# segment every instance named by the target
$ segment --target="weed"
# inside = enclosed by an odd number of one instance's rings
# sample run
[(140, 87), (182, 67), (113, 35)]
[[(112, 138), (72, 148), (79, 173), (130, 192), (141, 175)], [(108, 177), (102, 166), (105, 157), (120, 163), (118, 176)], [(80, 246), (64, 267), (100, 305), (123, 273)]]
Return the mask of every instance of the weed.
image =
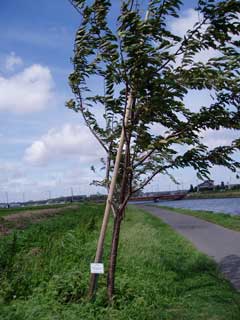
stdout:
[[(112, 305), (107, 305), (106, 284), (106, 274), (99, 277), (98, 292), (95, 301), (90, 302), (86, 299), (89, 277), (89, 266), (94, 256), (103, 207), (99, 205), (82, 205), (77, 209), (66, 209), (65, 213), (42, 221), (38, 224), (31, 225), (25, 231), (17, 231), (15, 236), (11, 235), (0, 238), (0, 263), (1, 267), (0, 306), (0, 320), (48, 320), (57, 319), (77, 320), (81, 319), (94, 320), (121, 320), (125, 319), (152, 320), (224, 320), (229, 319), (238, 320), (240, 316), (239, 306), (240, 296), (226, 283), (219, 276), (216, 266), (210, 259), (196, 251), (190, 243), (176, 233), (159, 219), (132, 207), (128, 209), (122, 229), (116, 277), (116, 294)], [(106, 269), (111, 239), (112, 220), (110, 222), (104, 255), (104, 264)]]

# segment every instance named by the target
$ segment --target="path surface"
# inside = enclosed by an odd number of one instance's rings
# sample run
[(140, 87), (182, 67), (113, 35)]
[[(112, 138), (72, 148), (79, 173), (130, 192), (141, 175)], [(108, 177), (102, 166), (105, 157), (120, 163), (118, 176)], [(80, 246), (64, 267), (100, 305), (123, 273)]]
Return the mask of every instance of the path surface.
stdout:
[(137, 206), (161, 218), (165, 222), (174, 228), (178, 232), (191, 241), (199, 250), (213, 258), (219, 265), (222, 272), (231, 282), (236, 289), (240, 290), (240, 232), (234, 231), (200, 219), (195, 217), (177, 213), (160, 208), (143, 205), (139, 205)]

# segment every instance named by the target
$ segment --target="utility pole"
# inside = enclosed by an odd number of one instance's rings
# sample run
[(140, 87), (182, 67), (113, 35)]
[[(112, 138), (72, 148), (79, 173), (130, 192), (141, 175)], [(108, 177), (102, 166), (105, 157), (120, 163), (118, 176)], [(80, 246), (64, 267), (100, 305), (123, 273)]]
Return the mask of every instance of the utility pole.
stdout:
[(5, 192), (6, 198), (7, 206), (9, 209), (9, 201), (8, 192)]
[(73, 192), (73, 188), (71, 186), (71, 202), (73, 202), (73, 198), (74, 196)]
[(22, 196), (23, 203), (25, 203), (25, 193), (23, 191)]

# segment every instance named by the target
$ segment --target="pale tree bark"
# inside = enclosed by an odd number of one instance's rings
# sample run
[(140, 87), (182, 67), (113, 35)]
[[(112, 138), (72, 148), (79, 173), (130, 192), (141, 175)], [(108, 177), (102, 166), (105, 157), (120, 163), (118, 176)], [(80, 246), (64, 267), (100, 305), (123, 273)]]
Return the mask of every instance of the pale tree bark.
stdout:
[[(125, 140), (125, 128), (128, 124), (129, 119), (131, 112), (133, 101), (133, 95), (130, 91), (128, 97), (126, 109), (124, 120), (124, 125), (122, 129), (119, 144), (115, 162), (114, 169), (111, 182), (109, 187), (109, 191), (107, 199), (106, 204), (103, 220), (100, 233), (94, 263), (98, 263), (102, 262), (103, 249), (106, 233), (112, 202), (118, 174), (119, 167)], [(91, 299), (95, 293), (97, 282), (97, 275), (92, 273), (90, 278), (89, 293), (89, 298)]]
[[(123, 128), (123, 134), (125, 135), (125, 139), (126, 143), (124, 164), (122, 181), (121, 185), (120, 196), (120, 204), (119, 209), (115, 218), (114, 223), (112, 238), (112, 242), (109, 261), (108, 276), (107, 285), (108, 297), (109, 301), (112, 301), (114, 295), (115, 287), (115, 275), (118, 249), (121, 223), (124, 217), (125, 210), (127, 203), (127, 201), (130, 195), (129, 189), (132, 182), (129, 178), (129, 174), (128, 170), (130, 165), (130, 151), (131, 133), (128, 129), (128, 119), (124, 123), (125, 128)], [(149, 11), (147, 9), (145, 17), (145, 23), (148, 19), (149, 15)], [(130, 112), (129, 117), (133, 115)]]
[(114, 220), (114, 224), (112, 238), (112, 242), (109, 261), (107, 288), (109, 301), (111, 301), (113, 297), (115, 288), (115, 273), (117, 260), (117, 256), (119, 241), (121, 223), (124, 217), (125, 208), (127, 203), (125, 200), (129, 192), (129, 187), (131, 182), (129, 179), (129, 170), (128, 170), (130, 162), (130, 141), (131, 133), (126, 126), (125, 129), (125, 154), (123, 172), (122, 181), (120, 191), (120, 206), (117, 212)]
[[(98, 242), (96, 254), (95, 259), (95, 263), (98, 263), (102, 261), (103, 249), (106, 233), (115, 188), (117, 180), (118, 172), (122, 155), (124, 144), (127, 137), (126, 128), (128, 127), (130, 116), (131, 118), (132, 107), (134, 100), (133, 94), (131, 91), (128, 96), (128, 97), (125, 115), (118, 148), (111, 182), (109, 187), (109, 191), (107, 199), (102, 225)], [(127, 192), (124, 188), (128, 186), (127, 175), (127, 167), (125, 161), (124, 170), (124, 175), (122, 182), (120, 198), (120, 210), (115, 214), (113, 233), (112, 243), (110, 257), (108, 277), (108, 296), (110, 301), (113, 297), (114, 291), (114, 284), (116, 264), (120, 230), (121, 222), (122, 221), (126, 206), (125, 198)], [(98, 276), (95, 274), (91, 274), (90, 280), (89, 291), (89, 298), (91, 299), (95, 293), (96, 289)], [(149, 16), (149, 10), (146, 11), (145, 21), (147, 21)], [(128, 141), (127, 146), (128, 152), (129, 154), (130, 141)], [(127, 160), (127, 166), (129, 162), (129, 156)], [(122, 206), (123, 202), (125, 205)]]

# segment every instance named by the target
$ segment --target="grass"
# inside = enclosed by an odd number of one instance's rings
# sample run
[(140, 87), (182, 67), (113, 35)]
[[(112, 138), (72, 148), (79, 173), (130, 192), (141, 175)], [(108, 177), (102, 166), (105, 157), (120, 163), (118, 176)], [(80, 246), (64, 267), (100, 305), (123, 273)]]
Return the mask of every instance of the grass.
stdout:
[[(63, 208), (67, 206), (73, 205), (71, 203), (67, 203), (65, 204), (59, 204), (47, 205), (35, 206), (31, 206), (15, 208), (0, 208), (0, 217), (12, 214), (28, 211), (32, 211), (46, 209)], [(75, 204), (74, 202), (73, 206)]]
[[(31, 226), (23, 231), (17, 231), (9, 236), (0, 239), (0, 320), (7, 320), (96, 320), (101, 319), (124, 320), (128, 319), (149, 320), (204, 320), (213, 320), (240, 319), (240, 295), (219, 275), (215, 265), (209, 258), (195, 250), (190, 243), (157, 218), (133, 207), (129, 207), (122, 229), (116, 279), (116, 297), (112, 306), (108, 306), (106, 298), (106, 274), (99, 278), (98, 293), (94, 302), (89, 302), (85, 299), (88, 284), (89, 272), (89, 263), (93, 260), (103, 208), (101, 205), (80, 205), (78, 209), (66, 209), (65, 213)], [(105, 259), (109, 250), (111, 229), (110, 227), (106, 240)]]
[(174, 208), (166, 206), (158, 206), (158, 207), (172, 211), (178, 213), (180, 213), (193, 216), (198, 217), (202, 219), (222, 226), (226, 228), (231, 229), (236, 231), (240, 231), (240, 215), (232, 215), (223, 213), (219, 213), (210, 211), (193, 210), (181, 208)]
[(190, 199), (197, 199), (222, 198), (240, 198), (240, 190), (221, 190), (217, 191), (206, 191), (190, 193), (187, 194), (187, 198)]

